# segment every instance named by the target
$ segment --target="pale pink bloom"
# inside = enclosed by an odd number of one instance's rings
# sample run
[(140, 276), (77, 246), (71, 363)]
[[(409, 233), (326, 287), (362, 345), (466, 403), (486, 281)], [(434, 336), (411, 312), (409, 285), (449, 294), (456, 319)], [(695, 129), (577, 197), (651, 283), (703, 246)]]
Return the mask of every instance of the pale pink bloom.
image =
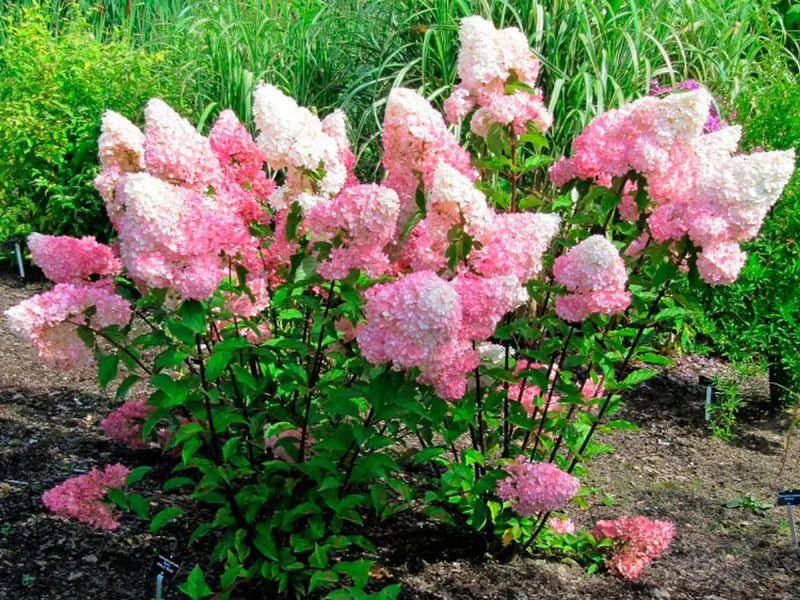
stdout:
[(455, 277), (451, 283), (459, 297), (462, 315), (461, 337), (476, 340), (483, 340), (492, 336), (497, 325), (504, 315), (528, 301), (529, 297), (527, 291), (515, 276), (482, 277), (470, 272), (466, 272)]
[(453, 226), (459, 225), (465, 233), (481, 241), (491, 230), (495, 214), (488, 205), (484, 194), (474, 186), (473, 180), (443, 161), (436, 167), (432, 185), (427, 196), (426, 213), (427, 230), (432, 236), (447, 239), (447, 234)]
[[(76, 324), (91, 324), (94, 328), (102, 329), (111, 325), (125, 326), (130, 320), (131, 310), (127, 301), (115, 293), (113, 283), (108, 280), (101, 280), (96, 282), (60, 283), (50, 290), (32, 297), (9, 309), (5, 313), (11, 330), (30, 341), (40, 358), (64, 369), (79, 368), (93, 363), (93, 353), (79, 337)], [(88, 318), (84, 313), (93, 308), (93, 313)]]
[(470, 156), (459, 144), (457, 139), (449, 132), (441, 115), (420, 95), (410, 89), (396, 88), (391, 91), (387, 102), (383, 125), (382, 137), (384, 150), (381, 162), (388, 173), (381, 184), (397, 191), (401, 205), (398, 225), (401, 230), (417, 209), (415, 200), (418, 186), (428, 189), (432, 186), (435, 171), (440, 162), (445, 162), (473, 181), (477, 178), (477, 173), (470, 163)]
[(236, 195), (242, 216), (247, 220), (265, 220), (266, 214), (260, 201), (267, 199), (274, 191), (276, 186), (275, 182), (267, 177), (263, 169), (264, 156), (248, 131), (231, 110), (223, 110), (209, 133), (209, 142), (219, 162), (228, 186), (239, 184), (234, 188), (226, 191)]
[(225, 310), (232, 315), (250, 318), (259, 315), (269, 307), (270, 301), (267, 283), (263, 277), (248, 277), (246, 284), (250, 292), (249, 296), (246, 292), (237, 293), (225, 291), (222, 295), (226, 297)]
[(542, 257), (549, 247), (551, 242), (559, 230), (561, 222), (558, 215), (553, 214), (527, 213), (503, 213), (496, 215), (487, 234), (483, 236), (481, 248), (472, 252), (469, 259), (474, 268), (485, 276), (514, 275), (521, 282), (526, 282), (538, 274), (542, 268)]
[(351, 148), (347, 133), (347, 119), (345, 113), (341, 110), (337, 109), (322, 119), (321, 123), (324, 134), (325, 133), (333, 139), (336, 145), (339, 161), (345, 169), (347, 174), (345, 187), (357, 184), (358, 182), (353, 172), (353, 168), (355, 164), (356, 158)]
[(647, 246), (651, 239), (651, 237), (648, 231), (643, 231), (637, 238), (630, 243), (624, 252), (624, 256), (634, 257), (639, 255)]
[(299, 244), (296, 241), (288, 239), (286, 233), (286, 226), (290, 210), (286, 209), (276, 213), (274, 217), (273, 239), (269, 246), (262, 253), (266, 267), (272, 276), (278, 271), (289, 267), (292, 255), (296, 253), (299, 248)]
[(553, 267), (554, 280), (565, 287), (570, 294), (556, 298), (555, 308), (557, 313), (562, 319), (573, 322), (578, 322), (595, 313), (606, 314), (613, 314), (623, 311), (630, 303), (630, 293), (625, 290), (627, 275), (625, 264), (617, 249), (603, 235), (594, 235), (584, 240), (565, 254), (557, 258)]
[(147, 171), (151, 174), (173, 184), (186, 186), (204, 193), (209, 186), (217, 186), (221, 178), (220, 164), (207, 138), (198, 133), (188, 120), (183, 118), (164, 102), (157, 98), (152, 98), (145, 107), (144, 148), (144, 159)]
[[(530, 122), (543, 132), (552, 124), (552, 117), (544, 105), (541, 91), (535, 88), (540, 63), (533, 53), (524, 34), (515, 28), (496, 30), (491, 22), (476, 15), (462, 19), (459, 33), (461, 44), (457, 66), (461, 82), (445, 102), (445, 110), (451, 123), (459, 123), (477, 103), (480, 107), (472, 117), (471, 128), (476, 134), (486, 136), (491, 123), (512, 125), (516, 134), (525, 133)], [(533, 90), (516, 89), (506, 92), (506, 85), (513, 79)]]
[(616, 541), (612, 547), (612, 556), (605, 562), (612, 572), (616, 572), (628, 579), (634, 579), (638, 577), (643, 569), (655, 558), (667, 550), (674, 535), (674, 524), (668, 521), (659, 521), (651, 520), (643, 516), (634, 517), (620, 517), (614, 520), (602, 520), (597, 522), (591, 533), (597, 539), (610, 538)]
[(407, 275), (393, 282), (375, 285), (365, 292), (366, 303), (364, 309), (367, 323), (360, 323), (355, 330), (358, 343), (365, 358), (373, 364), (391, 363), (398, 369), (421, 368), (423, 380), (436, 359), (449, 358), (459, 353), (462, 312), (458, 292), (447, 282), (428, 270)]
[(509, 502), (516, 513), (524, 517), (530, 517), (537, 513), (555, 510), (562, 507), (577, 494), (580, 486), (579, 481), (576, 477), (568, 474), (552, 464), (541, 462), (528, 462), (524, 456), (520, 454), (514, 462), (504, 468), (510, 475), (498, 483), (497, 489), (498, 497)]
[(578, 323), (593, 314), (604, 314), (608, 315), (620, 313), (630, 305), (631, 299), (630, 292), (624, 290), (610, 291), (601, 291), (572, 294), (557, 297), (555, 303), (555, 310), (559, 317), (566, 321)]
[(86, 279), (91, 275), (105, 276), (118, 274), (122, 268), (111, 247), (97, 242), (93, 236), (78, 238), (67, 236), (55, 236), (33, 233), (28, 236), (27, 243), (34, 262), (43, 272), (47, 278), (56, 283), (74, 282)]
[(703, 280), (713, 285), (731, 284), (735, 281), (746, 261), (746, 253), (742, 251), (736, 242), (721, 242), (710, 246), (704, 247), (697, 257), (697, 266), (699, 274)]
[(305, 222), (307, 228), (322, 239), (332, 239), (338, 236), (342, 241), (342, 246), (331, 249), (329, 258), (318, 264), (318, 273), (325, 279), (340, 279), (346, 277), (352, 269), (360, 269), (373, 278), (384, 273), (389, 269), (389, 258), (382, 249), (394, 239), (399, 207), (398, 196), (392, 189), (373, 184), (348, 186), (332, 199), (319, 202), (308, 211)]
[(116, 227), (123, 211), (123, 207), (116, 197), (116, 188), (120, 178), (126, 173), (144, 170), (144, 135), (141, 130), (123, 116), (113, 111), (107, 111), (102, 115), (101, 134), (98, 140), (98, 153), (101, 166), (101, 170), (94, 181), (95, 187), (105, 202), (107, 212), (112, 223)]
[[(307, 109), (272, 85), (260, 84), (255, 90), (253, 100), (253, 115), (259, 134), (256, 141), (263, 152), (269, 166), (274, 169), (286, 168), (285, 184), (270, 196), (269, 203), (276, 211), (288, 208), (296, 199), (306, 210), (320, 200), (335, 195), (347, 184), (349, 155), (342, 146), (347, 143), (342, 138), (341, 126), (333, 122), (340, 117), (332, 118), (327, 127)], [(320, 178), (316, 180), (309, 176), (309, 172), (320, 172)]]
[(136, 449), (148, 448), (153, 445), (142, 439), (142, 427), (145, 420), (156, 407), (146, 405), (144, 399), (138, 399), (124, 402), (112, 411), (99, 424), (110, 438)]
[(564, 534), (575, 534), (575, 523), (570, 519), (553, 516), (548, 519), (547, 526), (557, 533)]
[(60, 516), (67, 518), (74, 518), (97, 528), (112, 530), (118, 527), (117, 515), (109, 503), (103, 501), (109, 487), (119, 488), (124, 486), (126, 477), (129, 471), (126, 467), (120, 464), (107, 465), (102, 471), (93, 467), (88, 473), (71, 478), (45, 492), (41, 498), (46, 507)]
[(457, 124), (462, 122), (475, 105), (475, 101), (472, 97), (468, 89), (461, 85), (457, 85), (453, 89), (450, 95), (444, 102), (444, 109), (447, 119), (450, 123)]
[(334, 325), (340, 336), (340, 342), (347, 343), (353, 341), (356, 337), (356, 327), (350, 319), (345, 317), (342, 317), (335, 320)]
[[(297, 429), (286, 429), (270, 437), (265, 440), (265, 446), (273, 451), (275, 458), (293, 464), (300, 450), (300, 444), (302, 436), (301, 430)], [(305, 451), (306, 459), (309, 456), (311, 447), (315, 442), (313, 437), (307, 433), (306, 438)]]
[(446, 237), (434, 236), (429, 232), (427, 220), (422, 220), (414, 226), (405, 239), (400, 250), (399, 264), (402, 268), (409, 267), (413, 271), (440, 271), (446, 267), (448, 260), (445, 254), (449, 244)]

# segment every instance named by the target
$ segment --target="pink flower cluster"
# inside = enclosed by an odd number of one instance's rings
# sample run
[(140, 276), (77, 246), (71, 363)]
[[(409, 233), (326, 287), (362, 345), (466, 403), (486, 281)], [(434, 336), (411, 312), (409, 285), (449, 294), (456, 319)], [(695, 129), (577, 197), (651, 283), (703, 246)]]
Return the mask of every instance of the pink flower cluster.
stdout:
[(155, 408), (146, 404), (144, 400), (126, 401), (112, 411), (99, 424), (110, 438), (136, 449), (149, 448), (151, 444), (142, 439), (142, 427), (145, 420)]
[[(521, 378), (508, 386), (508, 398), (514, 401), (519, 401), (529, 417), (533, 417), (538, 406), (543, 406), (545, 399), (549, 398), (547, 410), (549, 414), (562, 410), (564, 406), (560, 404), (561, 396), (553, 391), (552, 382), (544, 393), (537, 384), (525, 383), (525, 378)], [(602, 384), (593, 382), (589, 377), (581, 387), (580, 394), (583, 403), (575, 405), (581, 410), (592, 410), (595, 406), (598, 397), (602, 396), (604, 389)], [(538, 369), (544, 374), (550, 370), (549, 381), (553, 382), (556, 376), (556, 371), (543, 364), (527, 360), (517, 361), (514, 371), (514, 375), (519, 375), (523, 370)]]
[(110, 247), (99, 243), (91, 236), (76, 238), (65, 236), (52, 236), (33, 233), (28, 236), (27, 244), (35, 264), (40, 267), (47, 278), (56, 283), (74, 282), (87, 279), (92, 275), (108, 276), (118, 274), (121, 270), (121, 264)]
[(71, 478), (45, 492), (41, 498), (46, 507), (60, 516), (70, 518), (75, 518), (82, 522), (87, 523), (99, 529), (113, 530), (119, 526), (116, 515), (109, 504), (102, 502), (109, 487), (118, 488), (124, 486), (129, 470), (121, 464), (107, 465), (103, 470), (92, 468), (88, 473)]
[(547, 526), (555, 532), (561, 534), (571, 534), (575, 533), (576, 528), (574, 523), (571, 519), (553, 516), (548, 519)]
[(392, 189), (377, 185), (354, 185), (344, 189), (332, 199), (315, 204), (308, 212), (305, 219), (306, 226), (323, 239), (341, 238), (341, 245), (331, 249), (328, 259), (318, 264), (318, 273), (325, 279), (344, 279), (352, 269), (361, 269), (369, 276), (375, 277), (384, 273), (389, 269), (390, 261), (383, 248), (394, 240), (396, 223), (400, 206), (398, 196)]
[[(749, 155), (735, 155), (742, 128), (736, 126), (726, 127), (704, 135), (703, 131), (713, 99), (705, 89), (669, 95), (664, 98), (646, 97), (595, 117), (573, 143), (571, 157), (562, 159), (550, 169), (551, 180), (562, 186), (575, 177), (600, 182), (635, 171), (646, 178), (648, 194), (655, 204), (647, 220), (650, 234), (656, 242), (673, 242), (687, 237), (701, 249), (697, 263), (701, 278), (712, 284), (732, 283), (736, 278), (746, 259), (738, 244), (756, 236), (768, 211), (777, 200), (794, 170), (794, 151), (759, 152)], [(636, 213), (629, 200), (624, 210), (628, 219)]]
[(612, 555), (606, 562), (608, 568), (628, 579), (635, 579), (652, 560), (667, 550), (674, 535), (674, 524), (668, 521), (659, 521), (651, 520), (643, 516), (621, 517), (614, 520), (602, 520), (597, 522), (591, 533), (596, 539), (609, 538), (613, 539)]
[(264, 267), (258, 255), (259, 241), (249, 233), (249, 221), (270, 219), (260, 203), (274, 190), (274, 183), (266, 178), (261, 151), (231, 111), (222, 111), (208, 138), (200, 135), (188, 121), (182, 118), (161, 100), (152, 99), (145, 108), (145, 127), (143, 133), (121, 116), (111, 112), (106, 113), (99, 142), (102, 170), (95, 183), (106, 202), (109, 215), (118, 233), (122, 262), (135, 282), (143, 288), (172, 288), (185, 298), (203, 299), (210, 296), (226, 273), (226, 261), (235, 257), (253, 273)]
[(343, 113), (336, 111), (322, 121), (306, 108), (300, 106), (291, 98), (272, 85), (262, 84), (255, 89), (253, 100), (253, 115), (259, 134), (257, 140), (267, 162), (274, 169), (285, 169), (284, 185), (278, 188), (269, 198), (270, 205), (276, 210), (288, 208), (296, 200), (306, 211), (321, 200), (334, 196), (346, 185), (353, 160), (347, 139)]
[[(269, 437), (265, 441), (266, 447), (272, 450), (276, 459), (291, 463), (295, 463), (295, 458), (289, 453), (288, 448), (292, 448), (295, 457), (299, 454), (302, 432), (298, 429), (287, 429)], [(307, 434), (305, 453), (307, 458), (310, 453), (310, 448), (315, 442), (311, 435)]]
[(580, 322), (592, 314), (614, 314), (622, 311), (629, 306), (631, 299), (630, 292), (626, 291), (627, 275), (625, 264), (617, 249), (603, 235), (592, 235), (556, 259), (553, 268), (554, 280), (566, 288), (569, 294), (556, 298), (555, 307), (556, 312), (562, 319), (573, 322)]
[(129, 321), (132, 312), (127, 301), (115, 293), (113, 282), (107, 279), (94, 282), (59, 283), (50, 290), (32, 297), (9, 309), (5, 312), (11, 330), (30, 341), (40, 358), (61, 368), (68, 369), (91, 365), (93, 361), (92, 353), (77, 333), (77, 325), (89, 324), (98, 330), (113, 325), (125, 326)]
[[(517, 28), (495, 29), (491, 22), (476, 15), (462, 19), (459, 33), (461, 48), (459, 52), (457, 68), (462, 83), (455, 87), (444, 106), (448, 120), (455, 124), (459, 123), (477, 106), (471, 120), (471, 130), (482, 137), (487, 135), (491, 124), (511, 125), (516, 134), (526, 133), (528, 124), (532, 124), (540, 131), (546, 131), (552, 123), (552, 117), (545, 106), (541, 90), (535, 87), (541, 64), (532, 51), (524, 34)], [(507, 84), (522, 84), (515, 88), (507, 89)]]
[(477, 171), (470, 165), (470, 156), (459, 144), (457, 139), (449, 132), (441, 115), (420, 95), (410, 89), (396, 88), (391, 91), (387, 101), (383, 125), (382, 138), (384, 150), (382, 162), (387, 174), (382, 184), (396, 191), (400, 201), (400, 212), (397, 226), (402, 229), (416, 210), (415, 199), (418, 187), (429, 189), (433, 184), (434, 174), (440, 163), (444, 162), (473, 181), (477, 178)]
[(419, 382), (432, 384), (439, 395), (446, 399), (459, 399), (467, 389), (466, 374), (479, 364), (479, 354), (472, 344), (490, 336), (501, 316), (527, 300), (527, 294), (514, 277), (485, 279), (473, 274), (460, 275), (450, 282), (429, 271), (421, 271), (403, 276), (393, 282), (379, 284), (367, 290), (365, 307), (366, 323), (360, 323), (356, 329), (356, 338), (364, 357), (373, 364), (392, 363), (396, 369), (420, 368)]
[(529, 463), (524, 456), (520, 455), (515, 462), (506, 467), (509, 476), (499, 482), (497, 488), (498, 497), (511, 503), (513, 510), (523, 517), (530, 517), (537, 513), (555, 510), (562, 507), (577, 494), (580, 486), (579, 480), (575, 477), (566, 473), (551, 463)]

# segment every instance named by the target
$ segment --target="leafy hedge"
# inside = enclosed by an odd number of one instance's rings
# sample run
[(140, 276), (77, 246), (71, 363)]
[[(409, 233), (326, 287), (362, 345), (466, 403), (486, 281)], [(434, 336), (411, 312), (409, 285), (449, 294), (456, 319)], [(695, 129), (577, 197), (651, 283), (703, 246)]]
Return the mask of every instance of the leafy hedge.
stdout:
[(0, 214), (0, 240), (34, 231), (76, 235), (92, 234), (107, 238), (108, 226), (102, 215), (102, 202), (91, 184), (97, 172), (97, 140), (102, 112), (107, 108), (132, 116), (139, 114), (141, 105), (151, 96), (158, 95), (177, 101), (178, 86), (170, 81), (164, 55), (133, 49), (124, 36), (115, 33), (107, 43), (95, 39), (88, 21), (75, 11), (71, 11), (56, 33), (50, 31), (45, 10), (39, 6), (30, 6), (0, 21), (0, 109)]

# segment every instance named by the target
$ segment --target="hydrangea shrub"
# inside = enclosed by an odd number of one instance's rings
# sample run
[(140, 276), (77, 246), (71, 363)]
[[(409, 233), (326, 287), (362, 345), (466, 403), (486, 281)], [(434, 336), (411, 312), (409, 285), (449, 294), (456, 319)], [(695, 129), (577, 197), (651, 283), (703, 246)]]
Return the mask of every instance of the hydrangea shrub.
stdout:
[[(586, 494), (579, 481), (592, 457), (611, 448), (593, 437), (632, 424), (609, 418), (620, 406), (621, 392), (656, 373), (646, 365), (667, 362), (649, 344), (657, 328), (667, 328), (678, 306), (669, 289), (684, 271), (717, 285), (734, 280), (741, 265), (739, 242), (752, 238), (795, 167), (791, 151), (735, 155), (739, 128), (703, 133), (712, 99), (703, 89), (641, 99), (595, 118), (549, 174), (562, 193), (534, 187), (549, 160), (545, 133), (551, 121), (535, 83), (540, 65), (521, 34), (471, 16), (461, 26), (460, 82), (446, 103), (448, 121), (469, 123), (471, 153), (461, 146), (440, 115), (415, 91), (395, 88), (387, 100), (383, 133), (385, 178), (378, 184), (357, 181), (342, 112), (321, 118), (266, 83), (254, 92), (255, 140), (230, 112), (224, 112), (205, 138), (160, 99), (147, 103), (143, 132), (115, 113), (106, 113), (99, 143), (101, 168), (96, 182), (117, 235), (112, 247), (87, 239), (32, 236), (33, 257), (57, 286), (7, 311), (11, 327), (31, 341), (41, 358), (65, 368), (96, 362), (102, 385), (116, 384), (120, 405), (101, 424), (111, 438), (136, 447), (160, 446), (182, 473), (164, 484), (165, 491), (188, 485), (196, 502), (216, 508), (213, 520), (199, 526), (191, 537), (213, 536), (217, 597), (225, 597), (245, 580), (261, 578), (275, 595), (333, 589), (330, 598), (396, 598), (397, 586), (366, 594), (372, 547), (364, 526), (408, 510), (476, 531), (498, 556), (554, 548), (633, 578), (669, 545), (673, 525), (636, 518), (599, 522), (592, 531), (577, 531), (568, 510)], [(67, 482), (45, 494), (45, 503), (58, 513), (110, 528), (118, 522), (101, 495), (151, 521), (153, 532), (184, 510), (169, 506), (154, 515), (142, 495), (119, 488), (146, 475), (141, 468), (124, 475), (116, 466), (110, 476)], [(199, 565), (183, 590), (195, 598), (212, 594)], [(70, 491), (83, 486), (91, 490), (81, 498)]]

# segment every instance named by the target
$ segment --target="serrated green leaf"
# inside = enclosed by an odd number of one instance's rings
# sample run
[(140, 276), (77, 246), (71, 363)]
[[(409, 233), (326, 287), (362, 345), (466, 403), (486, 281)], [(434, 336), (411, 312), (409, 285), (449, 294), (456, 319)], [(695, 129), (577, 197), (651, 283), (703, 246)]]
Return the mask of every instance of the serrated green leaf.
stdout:
[(167, 523), (185, 512), (182, 508), (171, 506), (173, 507), (168, 507), (162, 510), (154, 516), (150, 523), (149, 530), (152, 534), (158, 531)]

